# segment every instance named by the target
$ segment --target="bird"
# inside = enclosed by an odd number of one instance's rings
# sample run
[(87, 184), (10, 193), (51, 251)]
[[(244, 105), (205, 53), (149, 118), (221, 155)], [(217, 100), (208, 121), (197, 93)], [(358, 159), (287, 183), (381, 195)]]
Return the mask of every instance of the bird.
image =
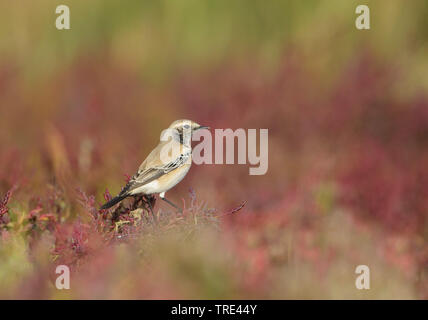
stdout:
[[(191, 137), (195, 131), (203, 129), (209, 129), (209, 126), (202, 126), (195, 122), (187, 119), (175, 120), (168, 128), (162, 132), (160, 142), (140, 165), (137, 171), (131, 178), (118, 195), (101, 206), (101, 209), (108, 209), (130, 196), (159, 194), (160, 198), (181, 212), (183, 210), (165, 197), (165, 193), (179, 183), (186, 175), (191, 167), (192, 159)], [(149, 200), (150, 211), (152, 211), (151, 205)], [(169, 138), (168, 141), (165, 137)]]

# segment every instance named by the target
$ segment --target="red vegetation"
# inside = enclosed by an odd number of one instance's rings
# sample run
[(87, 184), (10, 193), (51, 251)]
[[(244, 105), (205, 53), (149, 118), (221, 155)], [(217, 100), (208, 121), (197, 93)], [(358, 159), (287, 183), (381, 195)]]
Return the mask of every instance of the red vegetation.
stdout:
[[(137, 76), (109, 63), (82, 58), (47, 84), (46, 88), (55, 88), (48, 99), (36, 94), (30, 104), (39, 107), (50, 101), (44, 112), (19, 98), (18, 92), (26, 92), (13, 75), (2, 77), (3, 86), (18, 88), (0, 98), (2, 104), (14, 105), (7, 118), (0, 116), (0, 140), (3, 151), (0, 160), (0, 192), (4, 195), (0, 204), (0, 228), (5, 244), (10, 234), (24, 234), (32, 250), (39, 248), (45, 237), (51, 237), (49, 249), (50, 265), (67, 264), (73, 269), (75, 297), (185, 297), (213, 298), (244, 297), (351, 297), (353, 293), (341, 296), (331, 288), (352, 288), (355, 265), (372, 265), (394, 281), (404, 297), (427, 297), (427, 271), (428, 255), (426, 244), (428, 201), (428, 98), (423, 92), (411, 98), (398, 95), (399, 73), (368, 55), (357, 58), (331, 83), (325, 84), (322, 75), (304, 68), (306, 62), (293, 55), (286, 56), (277, 73), (268, 77), (253, 63), (234, 65), (202, 73), (191, 71), (180, 74), (175, 83), (160, 90), (140, 82)], [(184, 213), (179, 214), (157, 202), (155, 209), (158, 225), (147, 209), (147, 198), (129, 199), (115, 209), (99, 210), (100, 203), (112, 198), (107, 186), (116, 193), (120, 190), (122, 172), (132, 172), (156, 143), (159, 131), (177, 117), (190, 118), (214, 128), (269, 128), (269, 169), (266, 176), (249, 176), (247, 166), (194, 166), (185, 180), (170, 193), (176, 200), (183, 196)], [(196, 200), (195, 191), (185, 192), (190, 184), (204, 201)], [(382, 285), (377, 286), (378, 297), (385, 297)], [(19, 130), (14, 124), (18, 118), (21, 122)], [(349, 279), (343, 276), (344, 270), (349, 270)], [(18, 286), (10, 285), (20, 296)], [(18, 182), (20, 189), (11, 188)], [(44, 290), (43, 297), (51, 297)]]

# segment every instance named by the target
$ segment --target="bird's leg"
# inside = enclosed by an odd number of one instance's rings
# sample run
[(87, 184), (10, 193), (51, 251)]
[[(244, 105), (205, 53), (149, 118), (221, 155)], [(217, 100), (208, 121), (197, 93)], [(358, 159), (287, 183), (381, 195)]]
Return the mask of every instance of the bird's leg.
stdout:
[(162, 197), (160, 198), (169, 204), (174, 207), (181, 213), (184, 211), (179, 207), (164, 197)]
[(157, 223), (157, 219), (153, 211), (152, 204), (151, 205), (152, 199), (152, 197), (148, 196), (146, 197), (146, 201), (150, 210), (151, 213), (154, 221), (155, 223), (156, 225)]

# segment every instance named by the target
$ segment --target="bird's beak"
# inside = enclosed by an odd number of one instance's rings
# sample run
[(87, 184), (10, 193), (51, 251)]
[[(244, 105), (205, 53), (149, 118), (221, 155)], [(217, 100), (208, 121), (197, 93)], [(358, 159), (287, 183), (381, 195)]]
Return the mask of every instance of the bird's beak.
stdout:
[(208, 126), (200, 126), (196, 129), (198, 130), (203, 129), (210, 129), (210, 127)]

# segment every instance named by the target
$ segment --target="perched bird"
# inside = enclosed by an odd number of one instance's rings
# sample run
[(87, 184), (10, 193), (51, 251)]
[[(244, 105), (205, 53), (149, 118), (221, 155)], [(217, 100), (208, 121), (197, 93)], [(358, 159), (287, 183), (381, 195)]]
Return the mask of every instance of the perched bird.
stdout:
[(107, 209), (113, 206), (129, 196), (159, 194), (160, 198), (181, 211), (181, 209), (173, 203), (165, 198), (165, 193), (172, 188), (182, 180), (190, 169), (192, 158), (192, 152), (191, 141), (192, 133), (201, 129), (209, 129), (209, 127), (199, 125), (199, 124), (190, 120), (176, 120), (171, 124), (169, 128), (162, 133), (160, 142), (147, 157), (142, 163), (137, 171), (118, 195), (103, 205), (100, 209)]

